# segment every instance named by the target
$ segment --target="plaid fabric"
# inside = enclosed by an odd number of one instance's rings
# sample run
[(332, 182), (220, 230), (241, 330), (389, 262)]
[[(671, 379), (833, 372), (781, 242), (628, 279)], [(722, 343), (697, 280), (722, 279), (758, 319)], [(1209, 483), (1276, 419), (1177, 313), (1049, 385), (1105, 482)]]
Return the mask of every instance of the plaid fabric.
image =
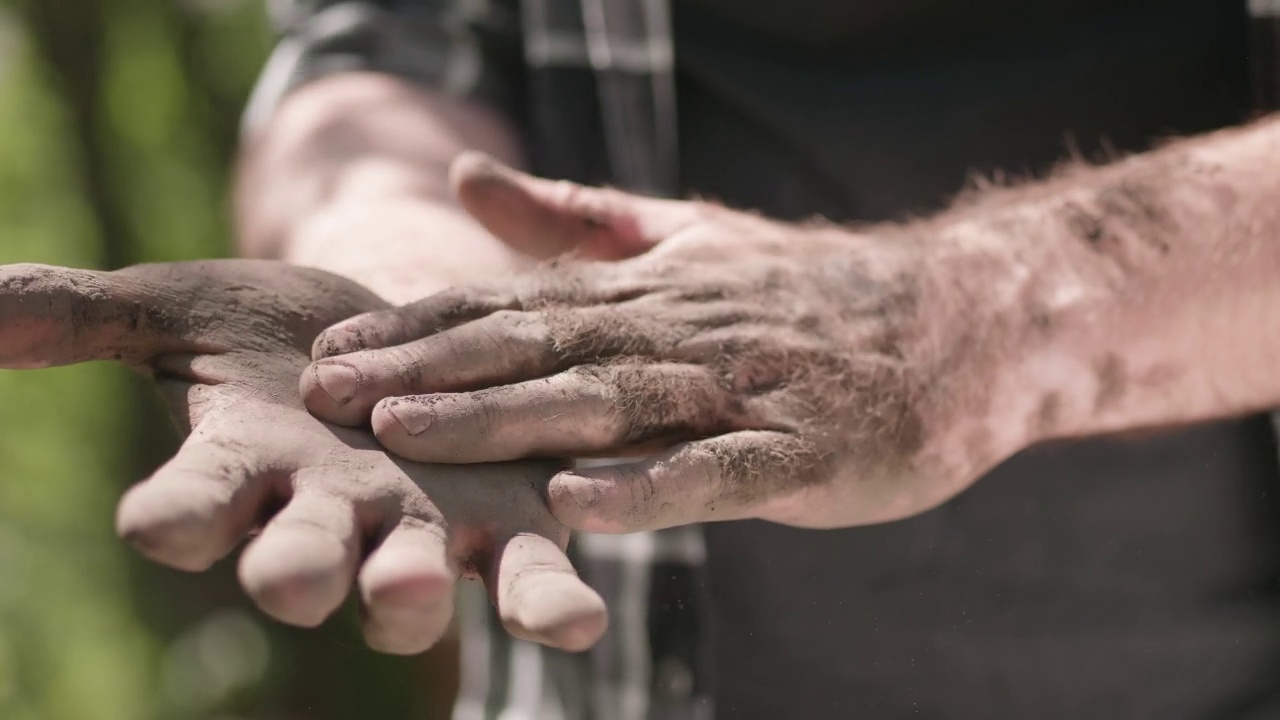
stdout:
[[(594, 184), (606, 183), (644, 194), (671, 195), (678, 189), (673, 47), (667, 0), (384, 0), (380, 2), (274, 0), (269, 7), (282, 38), (261, 77), (245, 115), (246, 130), (262, 123), (289, 90), (317, 77), (353, 69), (386, 72), (499, 107), (524, 126), (537, 173)], [(462, 628), (462, 682), (455, 720), (691, 720), (710, 717), (709, 627), (701, 568), (705, 554), (700, 528), (694, 526), (659, 532), (617, 536), (578, 534), (570, 551), (579, 572), (608, 602), (611, 624), (607, 635), (589, 654), (571, 655), (513, 639), (503, 631), (481, 588), (467, 586), (459, 603)]]

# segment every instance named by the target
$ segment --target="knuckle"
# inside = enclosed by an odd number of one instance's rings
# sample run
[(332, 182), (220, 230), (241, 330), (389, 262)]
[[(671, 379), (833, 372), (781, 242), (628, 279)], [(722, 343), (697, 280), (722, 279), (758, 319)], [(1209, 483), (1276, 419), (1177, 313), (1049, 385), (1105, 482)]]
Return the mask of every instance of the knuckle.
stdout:
[(585, 441), (597, 448), (622, 443), (631, 432), (637, 416), (641, 411), (637, 402), (642, 395), (637, 387), (637, 370), (610, 366), (580, 365), (565, 371), (565, 394), (584, 405), (592, 421), (582, 423), (577, 430)]
[(604, 393), (616, 390), (617, 386), (618, 374), (617, 370), (606, 366), (590, 365), (575, 365), (564, 372), (568, 388), (576, 391), (587, 390), (600, 393)]
[(497, 327), (501, 327), (516, 328), (521, 327), (526, 323), (529, 313), (523, 311), (511, 309), (502, 309), (491, 313), (488, 317), (489, 322)]
[(529, 311), (580, 306), (590, 303), (599, 297), (601, 284), (599, 278), (594, 276), (589, 278), (582, 273), (581, 266), (557, 260), (558, 264), (547, 267), (541, 272), (535, 275), (526, 276), (521, 283), (522, 306)]
[[(419, 314), (408, 308), (402, 307), (373, 312), (365, 316), (368, 333), (364, 336), (359, 338), (365, 347), (372, 348), (384, 347), (409, 340), (426, 333), (425, 329), (419, 327), (416, 321)], [(355, 329), (360, 331), (360, 324)]]
[(653, 474), (645, 468), (632, 466), (625, 466), (619, 469), (619, 474), (622, 480), (621, 485), (627, 489), (626, 502), (628, 514), (651, 516), (654, 502), (658, 495), (658, 487)]
[(734, 450), (729, 444), (713, 440), (703, 444), (695, 443), (684, 447), (677, 455), (677, 459), (671, 466), (679, 468), (680, 474), (685, 476), (676, 481), (695, 490), (699, 496), (707, 500), (712, 500), (723, 495), (725, 488), (725, 474), (723, 470), (726, 464), (733, 462)]
[(438, 544), (443, 547), (448, 541), (448, 535), (443, 517), (438, 516), (438, 512), (421, 512), (417, 514), (406, 514), (398, 518), (397, 522), (404, 532), (413, 536), (416, 542), (424, 546)]
[(546, 322), (542, 313), (512, 310), (500, 310), (490, 315), (481, 323), (477, 323), (475, 328), (482, 341), (490, 345), (494, 351), (504, 352), (512, 345), (545, 343), (549, 337)]
[(422, 329), (426, 332), (438, 331), (442, 326), (464, 320), (515, 310), (518, 304), (515, 296), (498, 288), (485, 285), (455, 288), (444, 291), (431, 298), (415, 303), (410, 316), (414, 321), (434, 326)]
[(677, 300), (700, 305), (706, 305), (727, 306), (731, 304), (740, 309), (750, 306), (740, 301), (735, 302), (731, 299), (747, 296), (743, 282), (728, 280), (706, 280), (684, 284), (675, 290), (673, 294)]
[(380, 351), (378, 356), (381, 360), (379, 369), (388, 375), (397, 379), (401, 387), (407, 391), (416, 390), (422, 379), (425, 365), (422, 347), (416, 344), (401, 346), (394, 346)]
[(504, 418), (503, 406), (500, 400), (491, 393), (485, 393), (475, 399), (472, 414), (475, 434), (482, 439), (492, 439), (502, 428), (502, 422)]

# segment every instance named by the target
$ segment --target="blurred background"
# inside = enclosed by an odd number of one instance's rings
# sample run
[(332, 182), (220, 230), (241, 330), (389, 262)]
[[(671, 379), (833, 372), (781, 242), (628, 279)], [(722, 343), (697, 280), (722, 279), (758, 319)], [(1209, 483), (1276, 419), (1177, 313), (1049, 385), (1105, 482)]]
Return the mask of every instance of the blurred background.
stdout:
[[(104, 364), (35, 372), (0, 372), (0, 717), (4, 720), (262, 720), (443, 718), (453, 683), (448, 648), (414, 660), (379, 656), (364, 649), (351, 609), (318, 631), (296, 631), (274, 623), (252, 609), (234, 583), (231, 560), (198, 577), (172, 572), (142, 561), (116, 539), (112, 530), (115, 501), (123, 490), (170, 454), (178, 439), (146, 384), (123, 369)], [(0, 0), (0, 263), (27, 261), (97, 268), (227, 255), (230, 247), (226, 190), (242, 106), (270, 45), (262, 0)]]

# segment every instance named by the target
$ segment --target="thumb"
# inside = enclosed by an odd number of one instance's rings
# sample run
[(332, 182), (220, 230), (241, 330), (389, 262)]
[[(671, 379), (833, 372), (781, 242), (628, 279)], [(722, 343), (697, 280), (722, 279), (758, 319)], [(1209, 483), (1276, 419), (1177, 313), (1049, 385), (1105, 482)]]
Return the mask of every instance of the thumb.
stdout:
[(159, 351), (181, 349), (188, 345), (181, 334), (168, 327), (175, 302), (155, 304), (144, 286), (114, 273), (30, 264), (0, 266), (0, 368), (17, 369), (55, 366), (100, 359), (119, 359), (131, 364), (140, 362)]
[(698, 220), (697, 203), (649, 198), (611, 189), (592, 188), (565, 181), (551, 181), (516, 171), (481, 153), (469, 152), (457, 157), (451, 168), (451, 184), (462, 206), (491, 233), (516, 250), (536, 258), (544, 259), (572, 252), (587, 260), (620, 260), (642, 254), (664, 239)]

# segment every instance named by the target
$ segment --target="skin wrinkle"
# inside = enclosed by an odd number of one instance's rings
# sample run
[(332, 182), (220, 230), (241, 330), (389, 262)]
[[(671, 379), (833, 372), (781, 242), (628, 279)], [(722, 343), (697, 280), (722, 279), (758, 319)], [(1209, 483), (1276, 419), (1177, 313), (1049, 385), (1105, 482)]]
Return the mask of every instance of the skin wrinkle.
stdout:
[[(413, 362), (406, 357), (400, 364), (399, 374), (402, 380), (403, 387), (407, 390), (413, 387), (422, 380), (425, 369), (422, 364)], [(363, 381), (361, 377), (357, 384)]]

